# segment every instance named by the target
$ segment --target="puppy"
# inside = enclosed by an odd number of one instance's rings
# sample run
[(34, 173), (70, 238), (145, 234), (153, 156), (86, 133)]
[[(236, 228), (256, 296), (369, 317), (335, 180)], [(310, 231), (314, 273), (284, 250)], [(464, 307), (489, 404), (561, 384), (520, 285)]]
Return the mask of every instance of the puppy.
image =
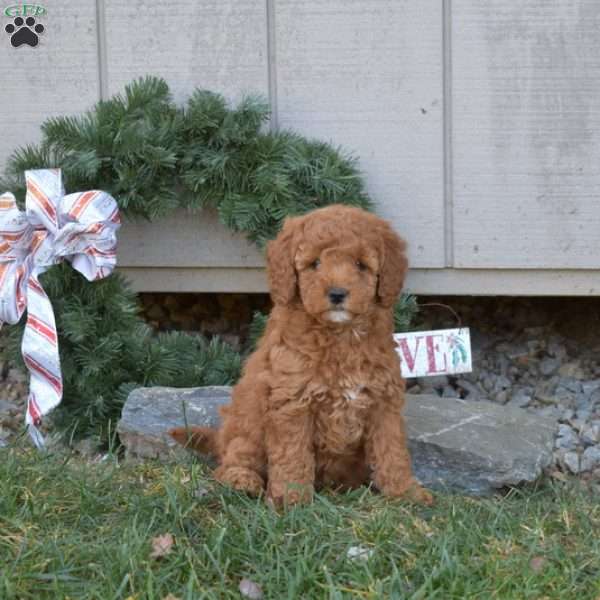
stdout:
[(309, 501), (316, 486), (352, 488), (372, 481), (384, 495), (430, 504), (433, 497), (415, 481), (406, 444), (402, 413), (405, 387), (393, 341), (393, 306), (401, 290), (407, 267), (404, 244), (387, 222), (361, 209), (336, 204), (301, 216), (287, 219), (278, 237), (267, 246), (268, 281), (274, 306), (258, 348), (247, 361), (241, 380), (234, 388), (231, 404), (221, 409), (222, 428), (178, 428), (169, 432), (177, 442), (217, 457), (216, 480), (254, 495), (266, 491), (268, 500), (277, 505)]

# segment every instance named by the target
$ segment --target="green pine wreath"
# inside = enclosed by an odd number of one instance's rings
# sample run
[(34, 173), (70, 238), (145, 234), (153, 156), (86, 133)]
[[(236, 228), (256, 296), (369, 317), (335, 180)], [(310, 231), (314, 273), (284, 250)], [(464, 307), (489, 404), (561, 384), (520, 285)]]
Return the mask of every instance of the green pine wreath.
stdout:
[(100, 102), (82, 117), (52, 117), (43, 123), (41, 144), (20, 148), (10, 157), (2, 187), (24, 196), (24, 170), (42, 166), (62, 168), (66, 190), (103, 189), (115, 197), (123, 214), (129, 218), (141, 217), (152, 220), (162, 217), (178, 207), (192, 208), (215, 207), (222, 222), (234, 231), (242, 231), (254, 242), (263, 245), (276, 234), (284, 218), (333, 203), (353, 204), (369, 210), (371, 205), (354, 158), (329, 144), (309, 139), (289, 131), (270, 132), (266, 125), (269, 118), (269, 106), (261, 97), (247, 96), (234, 109), (228, 106), (222, 95), (196, 89), (184, 108), (175, 106), (166, 81), (147, 76), (126, 86), (124, 94)]
[[(43, 122), (41, 143), (18, 148), (9, 159), (4, 177), (0, 178), (0, 191), (11, 190), (23, 203), (25, 195), (24, 170), (60, 166), (67, 191), (102, 189), (114, 196), (124, 217), (157, 220), (179, 207), (191, 210), (214, 207), (221, 221), (233, 231), (240, 231), (261, 248), (277, 233), (286, 217), (334, 203), (351, 204), (369, 210), (373, 208), (354, 157), (331, 145), (290, 131), (268, 131), (269, 105), (260, 96), (247, 96), (232, 108), (220, 94), (197, 89), (183, 108), (174, 104), (166, 81), (152, 76), (133, 81), (122, 93), (99, 103), (81, 117), (53, 117)], [(179, 332), (155, 335), (139, 315), (137, 297), (118, 273), (91, 285), (68, 266), (58, 265), (41, 277), (54, 308), (59, 336), (64, 388), (63, 402), (53, 415), (58, 425), (72, 436), (95, 435), (105, 441), (114, 427), (128, 392), (136, 386), (163, 385), (180, 387), (233, 384), (240, 372), (243, 357), (217, 338), (211, 341)], [(396, 310), (397, 331), (406, 328), (417, 309), (414, 299), (404, 297)], [(24, 322), (10, 329), (11, 357), (21, 364), (20, 347)], [(254, 337), (261, 334), (264, 317), (258, 316), (252, 329)]]

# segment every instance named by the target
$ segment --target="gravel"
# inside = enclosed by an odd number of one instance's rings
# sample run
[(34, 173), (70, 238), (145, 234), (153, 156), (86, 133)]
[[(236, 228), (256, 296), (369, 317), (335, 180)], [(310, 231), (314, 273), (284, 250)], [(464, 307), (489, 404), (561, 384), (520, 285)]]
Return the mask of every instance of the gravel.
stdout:
[(28, 383), (26, 374), (15, 368), (3, 357), (5, 348), (4, 331), (0, 335), (0, 447), (5, 447), (16, 434), (23, 428), (25, 415)]
[[(474, 373), (443, 379), (436, 377), (433, 384), (425, 378), (420, 379), (415, 389), (413, 380), (408, 382), (408, 391), (434, 393), (446, 398), (456, 397), (469, 400), (494, 402), (555, 419), (559, 426), (555, 444), (555, 461), (551, 468), (587, 477), (597, 477), (600, 469), (600, 303), (593, 299), (454, 298), (436, 298), (436, 303), (447, 303), (460, 317), (462, 324), (471, 328)], [(420, 328), (433, 329), (459, 326), (452, 314), (438, 307), (422, 311)], [(428, 300), (421, 298), (420, 303), (426, 304)]]

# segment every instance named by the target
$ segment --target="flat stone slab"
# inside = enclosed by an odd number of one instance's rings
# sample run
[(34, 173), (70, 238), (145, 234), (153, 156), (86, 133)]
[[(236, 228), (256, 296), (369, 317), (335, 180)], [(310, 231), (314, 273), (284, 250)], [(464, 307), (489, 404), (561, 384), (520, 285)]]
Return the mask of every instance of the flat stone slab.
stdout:
[[(433, 489), (453, 491), (475, 495), (487, 495), (501, 488), (535, 481), (551, 462), (557, 424), (554, 419), (529, 413), (522, 409), (485, 402), (477, 402), (427, 395), (407, 395), (405, 414), (408, 438), (415, 474), (424, 485)], [(219, 422), (218, 407), (229, 402), (231, 387), (214, 386), (188, 389), (155, 387), (135, 389), (128, 397), (118, 427), (120, 438), (129, 456), (144, 458), (172, 459), (175, 453), (179, 454), (183, 451), (166, 433), (173, 427), (187, 425), (217, 426)]]
[(414, 472), (426, 487), (459, 491), (475, 495), (485, 495), (504, 487), (535, 481), (551, 463), (555, 436), (558, 426), (554, 419), (527, 412), (520, 408), (505, 406), (490, 402), (442, 398), (432, 395), (408, 395), (404, 412)]
[(171, 428), (189, 425), (198, 425), (216, 427), (221, 423), (218, 410), (221, 405), (229, 403), (231, 396), (231, 386), (209, 386), (197, 388), (175, 388), (161, 387), (137, 388), (130, 393), (122, 410), (122, 415), (117, 427), (117, 431), (129, 457), (150, 458), (168, 460), (173, 458), (174, 453), (181, 454), (182, 449), (167, 433)]

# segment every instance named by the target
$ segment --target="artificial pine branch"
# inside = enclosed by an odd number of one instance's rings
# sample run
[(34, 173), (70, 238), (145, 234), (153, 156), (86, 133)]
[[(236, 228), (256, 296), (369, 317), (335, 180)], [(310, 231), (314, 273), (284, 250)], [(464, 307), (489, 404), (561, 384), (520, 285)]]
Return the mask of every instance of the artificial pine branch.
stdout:
[(4, 183), (22, 198), (24, 191), (23, 172), (28, 169), (62, 167), (66, 190), (102, 189), (114, 196), (125, 216), (158, 219), (178, 207), (199, 208), (209, 206), (217, 208), (222, 222), (233, 230), (245, 232), (249, 238), (261, 246), (279, 230), (284, 217), (336, 202), (347, 203), (369, 208), (370, 203), (354, 159), (333, 146), (286, 131), (274, 132), (263, 131), (269, 116), (269, 106), (261, 96), (247, 96), (235, 107), (229, 107), (222, 96), (203, 90), (195, 90), (184, 109), (175, 105), (165, 80), (148, 76), (127, 85), (123, 93), (101, 102), (81, 117), (51, 117), (43, 123), (41, 144), (17, 149), (9, 159)]
[(410, 330), (419, 311), (419, 308), (416, 296), (409, 294), (402, 294), (394, 307), (394, 332), (399, 333), (404, 333)]

